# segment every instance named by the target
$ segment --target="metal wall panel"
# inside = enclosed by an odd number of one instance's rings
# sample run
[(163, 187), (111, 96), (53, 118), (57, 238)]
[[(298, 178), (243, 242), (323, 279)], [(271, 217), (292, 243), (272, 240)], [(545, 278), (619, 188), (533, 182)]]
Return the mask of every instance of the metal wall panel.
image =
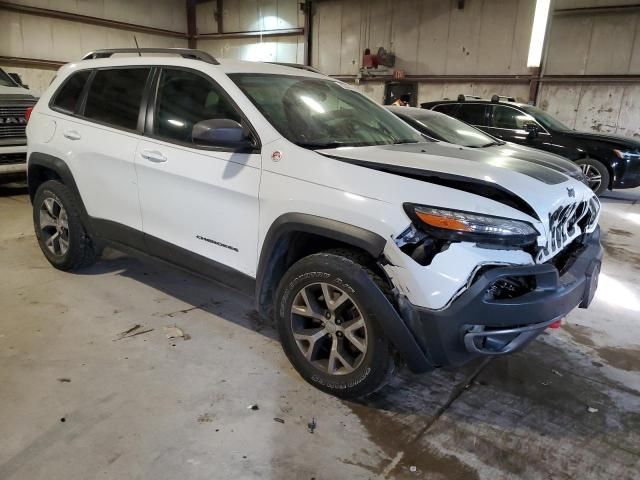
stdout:
[(303, 49), (303, 43), (299, 40), (297, 36), (285, 36), (283, 37), (267, 37), (261, 42), (257, 42), (255, 38), (215, 39), (202, 39), (198, 40), (198, 48), (220, 58), (228, 58), (252, 61), (273, 61), (294, 63), (302, 61)]
[(611, 133), (640, 139), (640, 85), (635, 84), (609, 84), (577, 83), (547, 84), (543, 85), (540, 92), (540, 106), (572, 128), (582, 130), (606, 133)]

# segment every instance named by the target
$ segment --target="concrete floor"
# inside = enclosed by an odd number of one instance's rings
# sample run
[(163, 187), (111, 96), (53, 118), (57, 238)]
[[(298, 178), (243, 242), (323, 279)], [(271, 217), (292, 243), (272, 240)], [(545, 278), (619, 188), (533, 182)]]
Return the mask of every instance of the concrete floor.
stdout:
[[(573, 311), (562, 329), (545, 334), (525, 351), (508, 358), (420, 376), (402, 373), (387, 389), (361, 403), (344, 402), (325, 395), (303, 382), (286, 360), (270, 326), (261, 324), (254, 312), (252, 300), (225, 288), (162, 265), (109, 252), (104, 260), (80, 274), (66, 274), (50, 267), (40, 252), (32, 232), (30, 207), (24, 187), (0, 187), (0, 479), (215, 479), (238, 478), (314, 479), (420, 478), (491, 479), (639, 478), (640, 462), (640, 191), (616, 192), (604, 198), (603, 231), (606, 256), (598, 293), (590, 310)], [(164, 327), (177, 325), (191, 338), (167, 339)], [(119, 334), (137, 325), (141, 334), (120, 339)], [(307, 427), (314, 418), (317, 426), (312, 434)]]

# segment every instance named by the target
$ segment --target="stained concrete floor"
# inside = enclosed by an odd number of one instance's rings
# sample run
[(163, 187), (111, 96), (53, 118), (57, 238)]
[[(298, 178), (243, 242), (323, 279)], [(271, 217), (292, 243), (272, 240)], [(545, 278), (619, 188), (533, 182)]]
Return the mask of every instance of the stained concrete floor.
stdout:
[[(437, 479), (577, 478), (638, 479), (640, 468), (640, 191), (616, 192), (604, 197), (603, 234), (606, 253), (599, 290), (591, 309), (572, 312), (562, 329), (543, 335), (525, 351), (512, 356), (420, 376), (403, 372), (382, 392), (362, 402), (345, 402), (325, 395), (303, 382), (289, 365), (270, 326), (262, 324), (254, 312), (252, 300), (226, 288), (154, 262), (131, 258), (112, 251), (101, 262), (77, 275), (51, 269), (40, 252), (32, 232), (30, 207), (24, 187), (0, 187), (0, 480), (13, 479), (223, 479), (230, 478), (333, 479), (422, 478)], [(164, 327), (176, 325), (191, 338), (167, 339)], [(139, 325), (128, 338), (117, 335)], [(317, 426), (312, 434), (307, 426), (314, 418)]]

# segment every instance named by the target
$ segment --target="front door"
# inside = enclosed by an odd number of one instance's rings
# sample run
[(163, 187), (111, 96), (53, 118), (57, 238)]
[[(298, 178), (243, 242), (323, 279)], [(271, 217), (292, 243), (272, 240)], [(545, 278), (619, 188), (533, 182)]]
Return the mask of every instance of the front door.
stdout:
[(163, 68), (159, 75), (152, 117), (147, 126), (148, 134), (139, 144), (136, 157), (143, 225), (149, 251), (164, 257), (168, 252), (157, 252), (158, 239), (169, 244), (165, 250), (173, 246), (209, 259), (254, 277), (257, 263), (258, 215), (258, 199), (261, 159), (259, 152), (237, 152), (227, 148), (213, 148), (193, 143), (192, 128), (198, 122), (209, 119), (224, 118), (247, 124), (235, 104), (212, 79), (197, 71), (174, 68)]

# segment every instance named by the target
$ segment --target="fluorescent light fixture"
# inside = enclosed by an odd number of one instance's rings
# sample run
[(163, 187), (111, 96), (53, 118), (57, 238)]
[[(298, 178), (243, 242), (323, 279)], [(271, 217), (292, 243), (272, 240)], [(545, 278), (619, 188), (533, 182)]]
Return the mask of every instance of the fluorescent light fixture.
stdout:
[(539, 67), (541, 63), (542, 52), (550, 6), (550, 0), (536, 0), (536, 5), (532, 30), (531, 40), (529, 50), (527, 64), (528, 67)]

